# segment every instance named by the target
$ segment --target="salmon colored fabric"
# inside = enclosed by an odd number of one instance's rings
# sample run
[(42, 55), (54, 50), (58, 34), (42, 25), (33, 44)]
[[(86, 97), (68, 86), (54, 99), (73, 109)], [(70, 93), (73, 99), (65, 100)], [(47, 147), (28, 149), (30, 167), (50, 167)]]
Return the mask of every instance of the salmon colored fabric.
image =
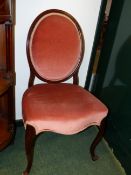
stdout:
[(45, 16), (38, 21), (32, 33), (30, 44), (30, 46), (31, 60), (34, 67), (38, 74), (43, 78), (47, 80), (56, 81), (62, 80), (66, 78), (71, 74), (72, 74), (79, 63), (80, 59), (81, 47), (81, 43), (80, 34), (74, 23), (67, 17), (63, 15), (55, 13), (54, 14), (50, 13), (52, 14)]
[(23, 116), (25, 124), (25, 125), (28, 124), (34, 126), (37, 134), (41, 132), (42, 131), (52, 131), (57, 133), (66, 134), (73, 134), (81, 131), (89, 126), (94, 125), (100, 125), (100, 123), (105, 116), (106, 116), (108, 111), (105, 105), (101, 102), (94, 96), (90, 93), (81, 87), (76, 85), (68, 84), (64, 83), (60, 83), (58, 84), (43, 84), (35, 85), (28, 89), (24, 94), (22, 103), (23, 107)]

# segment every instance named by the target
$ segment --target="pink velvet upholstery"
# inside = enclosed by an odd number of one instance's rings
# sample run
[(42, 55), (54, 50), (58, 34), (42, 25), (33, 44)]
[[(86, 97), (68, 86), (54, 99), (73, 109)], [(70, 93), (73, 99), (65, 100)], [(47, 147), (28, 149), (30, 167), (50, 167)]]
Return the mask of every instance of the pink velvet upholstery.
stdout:
[(67, 16), (57, 13), (53, 13), (46, 15), (37, 22), (32, 34), (30, 42), (30, 46), (31, 60), (33, 65), (37, 72), (42, 78), (53, 81), (58, 81), (67, 77), (72, 73), (79, 63), (80, 59), (81, 47), (81, 43), (80, 34), (76, 26)]
[(34, 126), (37, 134), (41, 132), (42, 131), (51, 131), (63, 134), (73, 134), (78, 132), (92, 125), (100, 125), (101, 120), (107, 115), (107, 111), (108, 111), (104, 104), (103, 104), (95, 97), (90, 93), (85, 90), (81, 87), (76, 85), (62, 83), (60, 84), (47, 84), (41, 85), (43, 84), (36, 85), (32, 87), (26, 91), (23, 97), (23, 116), (25, 124), (25, 125), (28, 124)]

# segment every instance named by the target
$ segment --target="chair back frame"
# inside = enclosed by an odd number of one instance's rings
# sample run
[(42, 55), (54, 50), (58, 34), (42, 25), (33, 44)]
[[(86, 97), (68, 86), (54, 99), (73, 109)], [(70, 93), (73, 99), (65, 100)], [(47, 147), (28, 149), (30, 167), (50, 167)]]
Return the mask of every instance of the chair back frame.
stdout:
[[(85, 45), (83, 33), (81, 28), (79, 24), (75, 18), (73, 16), (66, 12), (61, 10), (55, 9), (51, 9), (43, 12), (37, 16), (31, 25), (31, 26), (28, 33), (26, 45), (26, 51), (29, 65), (30, 69), (30, 76), (29, 80), (28, 87), (31, 87), (34, 83), (35, 76), (41, 80), (48, 83), (58, 83), (63, 82), (67, 80), (72, 77), (73, 77), (73, 84), (79, 84), (79, 79), (78, 74), (81, 63), (84, 55)], [(45, 16), (52, 13), (57, 13), (69, 18), (75, 25), (79, 33), (81, 45), (81, 50), (79, 60), (77, 66), (69, 76), (64, 78), (65, 79), (53, 81), (52, 80), (48, 80), (44, 78), (40, 75), (38, 73), (35, 69), (32, 63), (31, 59), (31, 55), (29, 47), (30, 46), (30, 42), (32, 34), (33, 31), (38, 21)]]

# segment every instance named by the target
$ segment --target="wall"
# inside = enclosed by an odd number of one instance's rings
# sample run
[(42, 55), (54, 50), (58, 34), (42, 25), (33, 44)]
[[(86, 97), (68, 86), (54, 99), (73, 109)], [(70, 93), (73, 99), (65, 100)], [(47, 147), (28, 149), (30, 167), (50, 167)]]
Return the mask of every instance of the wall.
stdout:
[(80, 86), (84, 86), (87, 71), (91, 52), (97, 22), (101, 1), (102, 0), (92, 0), (94, 1), (86, 0), (76, 0), (78, 1), (70, 0), (36, 0), (27, 0), (29, 1), (23, 0), (17, 0), (16, 3), (16, 25), (15, 42), (16, 46), (15, 46), (16, 68), (16, 100), (16, 119), (21, 119), (21, 101), (23, 92), (24, 92), (27, 87), (29, 72), (26, 56), (25, 46), (26, 42), (26, 38), (29, 26), (30, 26), (34, 18), (41, 12), (47, 9), (54, 8), (56, 8), (64, 10), (70, 13), (75, 17), (82, 27), (85, 38), (85, 51), (84, 60), (81, 66), (80, 73), (79, 72), (80, 80)]

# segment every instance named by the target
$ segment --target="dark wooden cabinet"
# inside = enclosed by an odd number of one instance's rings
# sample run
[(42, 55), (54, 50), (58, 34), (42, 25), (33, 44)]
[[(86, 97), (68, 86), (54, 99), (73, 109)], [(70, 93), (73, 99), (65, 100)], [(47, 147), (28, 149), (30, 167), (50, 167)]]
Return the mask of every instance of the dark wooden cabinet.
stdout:
[(0, 0), (0, 150), (1, 150), (7, 146), (10, 142), (14, 134), (15, 112), (15, 76), (14, 57), (14, 35), (15, 15), (15, 1), (13, 0)]

